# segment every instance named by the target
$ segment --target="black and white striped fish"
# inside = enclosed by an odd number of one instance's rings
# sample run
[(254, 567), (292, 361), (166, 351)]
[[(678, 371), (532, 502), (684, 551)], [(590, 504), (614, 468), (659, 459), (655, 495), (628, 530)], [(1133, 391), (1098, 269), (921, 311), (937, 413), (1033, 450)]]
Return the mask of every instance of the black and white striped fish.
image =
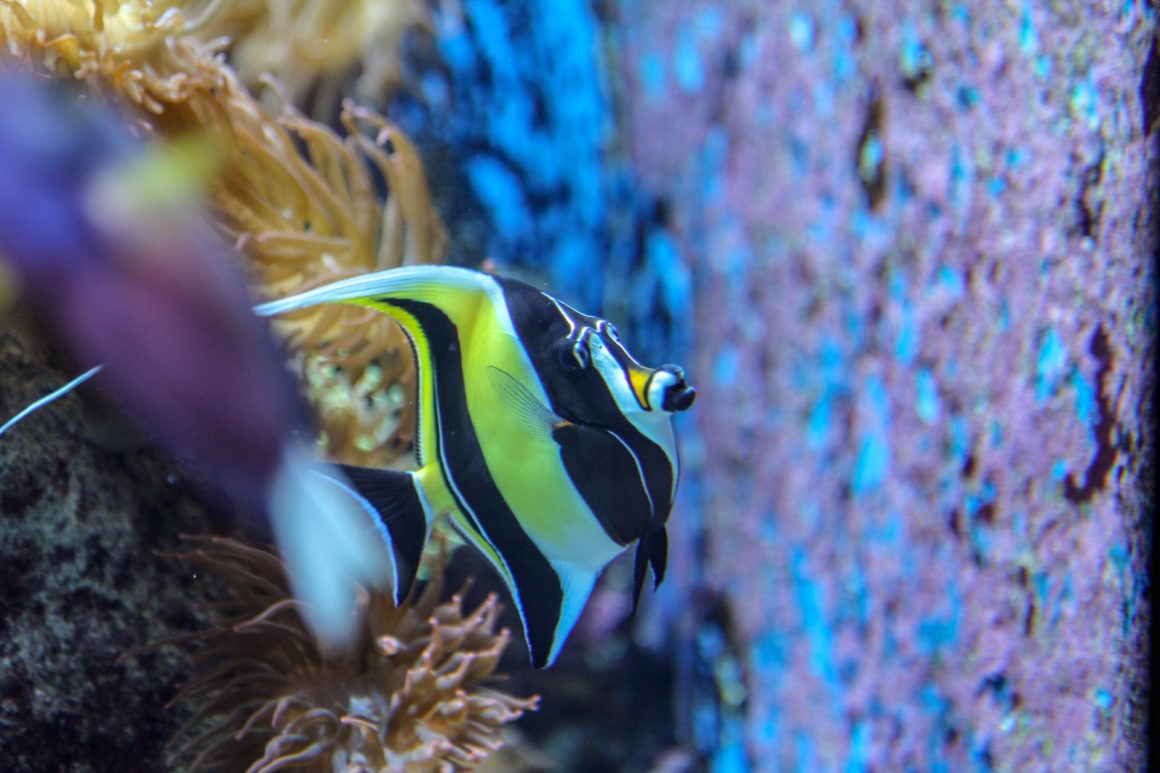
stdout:
[(647, 368), (633, 358), (609, 321), (589, 316), (523, 282), (455, 267), (418, 265), (352, 278), (258, 307), (259, 314), (274, 315), (337, 301), (366, 306), (390, 315), (404, 328), (414, 347), (419, 371), (418, 470), (405, 472), (343, 466), (346, 481), (335, 481), (362, 502), (393, 554), (396, 599), (408, 592), (434, 518), (447, 513), (454, 528), (487, 558), (506, 583), (520, 613), (533, 663), (542, 668), (554, 662), (603, 568), (627, 547), (636, 547), (634, 602), (649, 567), (658, 585), (664, 575), (667, 553), (666, 525), (677, 489), (679, 462), (670, 414), (690, 408), (696, 394), (677, 365)]

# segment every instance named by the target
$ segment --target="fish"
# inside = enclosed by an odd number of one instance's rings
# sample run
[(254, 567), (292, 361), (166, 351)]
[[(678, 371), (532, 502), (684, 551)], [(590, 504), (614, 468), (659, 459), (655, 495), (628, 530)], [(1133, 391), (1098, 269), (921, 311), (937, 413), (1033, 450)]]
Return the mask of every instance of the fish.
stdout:
[(396, 562), (396, 598), (407, 594), (434, 521), (445, 514), (454, 530), (483, 555), (503, 581), (517, 609), (533, 666), (544, 669), (556, 661), (604, 566), (635, 545), (633, 610), (649, 570), (656, 588), (663, 579), (667, 561), (667, 522), (676, 496), (680, 467), (672, 416), (692, 406), (696, 393), (679, 365), (644, 366), (628, 351), (612, 322), (580, 312), (551, 295), (516, 279), (455, 266), (408, 266), (349, 278), (255, 307), (260, 316), (274, 316), (326, 303), (356, 304), (387, 314), (401, 326), (411, 343), (417, 366), (417, 470), (390, 470), (342, 465), (342, 485), (373, 517)]

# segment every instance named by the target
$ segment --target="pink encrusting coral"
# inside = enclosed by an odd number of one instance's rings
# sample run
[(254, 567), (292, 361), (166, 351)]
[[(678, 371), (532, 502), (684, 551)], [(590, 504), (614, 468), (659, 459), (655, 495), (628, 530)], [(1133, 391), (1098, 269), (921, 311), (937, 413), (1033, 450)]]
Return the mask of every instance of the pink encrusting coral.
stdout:
[[(647, 2), (630, 3), (622, 64), (634, 166), (651, 192), (667, 201), (667, 237), (695, 289), (694, 370), (709, 382), (697, 416), (705, 460), (699, 487), (709, 545), (705, 579), (732, 607), (735, 642), (717, 655), (719, 673), (743, 672), (743, 699), (722, 702), (719, 762), (761, 761), (762, 769), (1120, 769), (1142, 761), (1146, 596), (1143, 486), (1154, 441), (1146, 429), (1154, 329), (1154, 232), (1155, 107), (1141, 98), (1154, 21), (1141, 5), (1021, 4), (788, 3), (739, 7)], [(699, 573), (678, 524), (672, 576), (694, 587)]]

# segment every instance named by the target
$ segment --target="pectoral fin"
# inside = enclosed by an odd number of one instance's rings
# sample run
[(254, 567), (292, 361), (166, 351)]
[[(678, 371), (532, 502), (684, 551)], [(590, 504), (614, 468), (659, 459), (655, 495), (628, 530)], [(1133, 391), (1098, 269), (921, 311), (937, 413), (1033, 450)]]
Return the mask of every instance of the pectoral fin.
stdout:
[(560, 423), (561, 419), (542, 402), (522, 383), (508, 372), (493, 366), (488, 366), (488, 373), (494, 389), (496, 393), (504, 403), (514, 421), (528, 434), (550, 441), (553, 427)]

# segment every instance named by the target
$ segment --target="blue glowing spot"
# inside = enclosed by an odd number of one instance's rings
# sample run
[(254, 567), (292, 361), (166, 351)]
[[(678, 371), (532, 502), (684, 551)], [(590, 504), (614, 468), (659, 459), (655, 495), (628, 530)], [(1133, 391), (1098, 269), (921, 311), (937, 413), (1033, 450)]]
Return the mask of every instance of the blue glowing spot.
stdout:
[(446, 79), (440, 74), (431, 72), (422, 76), (420, 82), (425, 101), (432, 107), (437, 108), (443, 107), (449, 98), (449, 88)]
[(966, 421), (960, 416), (956, 416), (951, 419), (950, 424), (951, 437), (950, 448), (951, 455), (955, 459), (960, 459), (965, 458), (969, 445), (969, 436)]
[(1007, 190), (1008, 183), (1004, 176), (995, 176), (990, 179), (987, 186), (988, 192), (991, 196), (997, 198)]
[(945, 595), (949, 609), (943, 615), (929, 615), (918, 623), (917, 638), (919, 649), (931, 655), (952, 645), (958, 640), (962, 603), (953, 580), (948, 580)]
[(1012, 148), (1007, 151), (1006, 160), (1007, 165), (1013, 168), (1017, 168), (1023, 166), (1027, 161), (1029, 152), (1022, 148)]
[(1031, 14), (1032, 4), (1025, 1), (1020, 19), (1020, 26), (1019, 35), (1020, 47), (1023, 53), (1029, 56), (1035, 53), (1039, 46), (1039, 38)]
[(1010, 307), (1006, 298), (1000, 299), (999, 310), (999, 328), (1001, 332), (1006, 332), (1010, 327)]
[(796, 764), (796, 770), (800, 773), (812, 773), (819, 769), (816, 757), (815, 743), (812, 737), (804, 730), (797, 730), (795, 734), (795, 744), (797, 757)]
[(662, 230), (654, 230), (648, 241), (646, 261), (655, 271), (660, 283), (662, 304), (671, 315), (678, 318), (691, 314), (692, 298), (692, 281), (691, 272), (680, 259), (675, 242), (667, 232)]
[(716, 38), (721, 34), (723, 23), (722, 13), (716, 8), (712, 6), (707, 6), (700, 9), (697, 14), (695, 23), (699, 34), (704, 38)]
[(1000, 421), (996, 419), (992, 419), (990, 423), (990, 442), (993, 448), (1001, 445), (1003, 440), (1003, 430)]
[(940, 268), (938, 272), (938, 282), (941, 288), (945, 290), (952, 298), (957, 299), (963, 294), (964, 288), (964, 284), (961, 275), (950, 267), (944, 264)]
[(904, 304), (900, 311), (900, 328), (895, 342), (894, 353), (897, 360), (902, 364), (909, 364), (915, 357), (918, 347), (918, 331), (913, 308), (908, 304)]
[(761, 38), (754, 34), (752, 30), (746, 30), (740, 44), (739, 53), (739, 60), (742, 66), (747, 69), (752, 67), (761, 60), (763, 43)]
[(1086, 122), (1090, 128), (1097, 128), (1100, 122), (1098, 111), (1098, 95), (1090, 83), (1085, 81), (1079, 83), (1073, 87), (1069, 101), (1072, 113), (1077, 118)]
[(801, 621), (811, 648), (810, 666), (815, 674), (830, 684), (836, 683), (837, 675), (833, 660), (833, 646), (832, 633), (823, 611), (824, 590), (807, 576), (807, 554), (801, 547), (794, 547), (791, 556), (791, 570), (797, 603)]
[(1036, 72), (1040, 77), (1045, 79), (1050, 76), (1052, 68), (1052, 62), (1050, 56), (1046, 54), (1043, 54), (1035, 59), (1034, 67)]
[(1112, 695), (1108, 690), (1101, 688), (1095, 689), (1094, 697), (1094, 701), (1097, 707), (1103, 711), (1108, 711), (1113, 704), (1114, 700)]
[(1067, 462), (1062, 459), (1056, 459), (1051, 466), (1050, 474), (1053, 480), (1058, 481), (1062, 481), (1067, 475), (1068, 471)]
[(531, 226), (522, 185), (519, 179), (508, 167), (492, 156), (486, 155), (474, 158), (467, 162), (466, 172), (475, 191), (483, 203), (501, 235), (509, 239), (528, 231)]
[(1076, 409), (1077, 417), (1081, 423), (1088, 423), (1095, 409), (1095, 402), (1094, 391), (1091, 385), (1084, 377), (1080, 371), (1077, 369), (1072, 372), (1071, 384), (1075, 392)]
[(726, 387), (731, 386), (735, 383), (739, 367), (739, 352), (736, 346), (727, 346), (719, 352), (714, 365), (714, 380), (717, 385)]
[(871, 727), (864, 719), (855, 723), (850, 744), (850, 749), (846, 769), (847, 773), (858, 773), (869, 770)]
[(666, 86), (666, 73), (663, 59), (653, 51), (644, 55), (641, 60), (641, 77), (644, 85), (645, 97), (651, 101), (660, 101), (665, 96)]
[(703, 64), (697, 42), (692, 30), (687, 26), (682, 26), (678, 34), (676, 49), (674, 55), (674, 69), (678, 85), (686, 92), (695, 92), (700, 90), (704, 87), (705, 76)]
[(882, 435), (875, 433), (865, 438), (861, 444), (855, 464), (852, 482), (852, 487), (854, 495), (862, 495), (879, 486), (885, 479), (890, 468), (891, 450), (889, 443)]
[(967, 85), (960, 85), (956, 90), (956, 100), (959, 106), (963, 110), (968, 110), (979, 104), (981, 97), (978, 89), (973, 86)]
[(818, 450), (823, 446), (827, 438), (831, 424), (832, 404), (831, 390), (825, 390), (811, 411), (807, 423), (807, 444), (811, 450)]
[(930, 425), (938, 420), (941, 408), (936, 381), (931, 371), (926, 367), (918, 369), (917, 377), (917, 414), (924, 423)]
[(718, 747), (710, 761), (709, 770), (713, 773), (746, 773), (753, 768), (747, 760), (743, 735), (743, 730), (738, 719), (731, 717), (724, 722), (721, 731), (721, 738), (717, 739), (714, 745)]
[(961, 25), (969, 25), (971, 21), (970, 9), (968, 5), (964, 3), (956, 3), (953, 8), (953, 16)]
[(815, 33), (813, 20), (809, 15), (796, 11), (791, 17), (789, 25), (789, 34), (791, 42), (800, 50), (806, 50), (812, 47)]
[(1054, 328), (1049, 328), (1042, 339), (1037, 356), (1035, 393), (1037, 401), (1041, 404), (1047, 400), (1054, 392), (1060, 378), (1063, 374), (1067, 364), (1067, 351), (1059, 334)]

